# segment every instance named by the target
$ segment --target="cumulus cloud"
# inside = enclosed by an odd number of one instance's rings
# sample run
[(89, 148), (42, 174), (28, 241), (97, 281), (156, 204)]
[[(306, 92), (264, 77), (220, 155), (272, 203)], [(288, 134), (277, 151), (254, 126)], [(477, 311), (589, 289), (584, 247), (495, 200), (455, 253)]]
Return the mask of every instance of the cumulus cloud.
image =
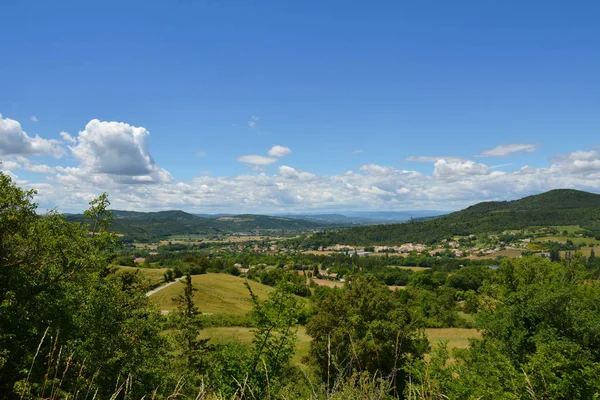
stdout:
[(484, 150), (479, 154), (474, 157), (505, 157), (510, 155), (514, 153), (523, 152), (529, 152), (527, 153), (536, 152), (537, 146), (533, 144), (503, 144), (490, 149)]
[(600, 172), (600, 155), (597, 151), (594, 150), (590, 151), (577, 151), (564, 155), (557, 156), (553, 160), (553, 165), (550, 167), (551, 171), (569, 174), (585, 174), (597, 172)]
[(72, 154), (80, 163), (81, 169), (89, 173), (108, 174), (118, 181), (124, 183), (147, 183), (168, 182), (172, 180), (170, 174), (163, 169), (156, 166), (154, 161), (148, 151), (147, 140), (149, 133), (144, 127), (137, 127), (121, 122), (111, 122), (94, 119), (89, 121), (84, 130), (80, 131), (75, 145), (70, 147)]
[(273, 163), (277, 161), (277, 159), (275, 158), (262, 156), (260, 155), (244, 155), (242, 156), (241, 156), (236, 159), (237, 161), (249, 164), (258, 165), (268, 165)]
[(57, 140), (48, 139), (44, 139), (38, 136), (30, 137), (22, 128), (18, 121), (7, 118), (3, 118), (0, 113), (0, 155), (49, 155), (58, 158), (62, 157), (66, 152)]
[[(3, 153), (0, 168), (24, 188), (35, 188), (40, 191), (36, 199), (42, 209), (58, 206), (61, 211), (81, 211), (92, 198), (105, 191), (109, 192), (113, 208), (139, 210), (178, 209), (201, 212), (256, 212), (269, 213), (307, 210), (339, 212), (350, 209), (393, 210), (429, 209), (456, 210), (481, 201), (512, 199), (557, 188), (572, 188), (600, 192), (600, 151), (596, 149), (575, 151), (554, 157), (545, 167), (518, 166), (500, 171), (485, 164), (455, 157), (414, 157), (414, 161), (433, 162), (433, 173), (422, 174), (416, 171), (397, 169), (388, 165), (368, 164), (334, 175), (313, 174), (289, 165), (280, 165), (275, 174), (251, 173), (234, 176), (214, 176), (208, 171), (199, 171), (197, 178), (184, 182), (175, 182), (168, 172), (156, 165), (148, 150), (149, 133), (145, 128), (132, 126), (125, 123), (91, 120), (76, 137), (61, 132), (62, 141), (69, 143), (76, 164), (69, 166), (56, 166), (35, 163), (28, 158), (32, 151)], [(35, 140), (24, 133), (16, 121), (1, 120), (3, 134), (0, 147), (5, 152), (7, 142), (12, 146), (16, 137), (21, 144)], [(285, 151), (268, 151), (269, 155), (246, 155), (237, 160), (260, 170), (278, 161)], [(27, 180), (17, 176), (13, 171), (35, 172)]]
[(308, 180), (315, 179), (316, 175), (306, 172), (301, 172), (296, 170), (295, 168), (283, 165), (278, 168), (279, 172), (279, 175), (285, 179), (302, 180)]
[(450, 180), (455, 180), (460, 179), (465, 176), (482, 175), (489, 175), (490, 169), (487, 165), (473, 162), (474, 161), (447, 161), (442, 159), (435, 162), (433, 175), (441, 179)]
[(36, 122), (38, 122), (39, 121), (37, 117), (34, 115), (30, 117), (31, 121)]
[(60, 134), (61, 138), (65, 141), (74, 144), (78, 141), (74, 138), (68, 133), (64, 131), (61, 131)]
[(275, 145), (268, 151), (268, 155), (272, 157), (282, 157), (291, 154), (291, 151), (289, 147), (277, 145)]
[(360, 166), (360, 170), (366, 173), (373, 175), (390, 175), (393, 173), (393, 169), (390, 167), (382, 166), (374, 164), (368, 164), (370, 165), (365, 165), (361, 167)]

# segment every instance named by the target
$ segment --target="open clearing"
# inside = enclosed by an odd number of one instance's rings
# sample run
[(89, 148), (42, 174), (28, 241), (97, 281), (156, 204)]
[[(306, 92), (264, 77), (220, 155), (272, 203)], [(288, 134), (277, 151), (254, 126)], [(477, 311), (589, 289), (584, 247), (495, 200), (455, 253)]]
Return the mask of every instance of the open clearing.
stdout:
[(472, 254), (466, 258), (473, 259), (491, 259), (495, 260), (498, 257), (502, 257), (515, 258), (521, 256), (522, 252), (522, 250), (509, 249), (504, 249), (506, 250), (501, 250), (490, 254), (486, 254), (482, 256), (477, 256), (476, 254)]
[(448, 340), (448, 349), (459, 348), (467, 348), (469, 345), (469, 339), (476, 338), (480, 338), (481, 334), (476, 329), (456, 328), (431, 328), (425, 330), (430, 342), (432, 348), (442, 341)]
[(565, 242), (568, 240), (572, 241), (575, 245), (579, 245), (583, 244), (585, 245), (592, 244), (596, 246), (600, 244), (600, 241), (593, 238), (579, 237), (557, 236), (545, 236), (535, 239), (541, 242), (550, 242), (548, 241), (557, 242)]
[[(245, 279), (226, 274), (210, 274), (196, 275), (192, 276), (192, 283), (194, 288), (197, 289), (194, 293), (194, 299), (195, 303), (201, 312), (216, 314), (224, 314), (243, 315), (252, 309), (252, 301), (248, 291), (244, 284)], [(158, 304), (161, 310), (171, 310), (176, 309), (177, 305), (173, 299), (176, 298), (183, 293), (184, 283), (180, 281), (150, 296), (150, 300)], [(255, 294), (261, 299), (266, 299), (273, 288), (253, 281), (248, 281)]]
[(167, 269), (165, 268), (140, 268), (125, 266), (120, 266), (117, 273), (130, 272), (134, 272), (138, 271), (142, 275), (144, 280), (145, 280), (152, 286), (156, 286), (164, 281), (164, 274)]
[(389, 266), (392, 268), (402, 269), (409, 270), (416, 272), (421, 272), (432, 269), (427, 267), (409, 266)]
[[(469, 344), (468, 340), (472, 338), (477, 338), (481, 337), (480, 333), (474, 329), (452, 328), (433, 328), (425, 330), (431, 344), (432, 348), (442, 341), (448, 340), (448, 349), (459, 348), (467, 348)], [(209, 338), (216, 343), (223, 344), (237, 342), (250, 345), (253, 337), (253, 328), (243, 327), (215, 327), (204, 329), (201, 333), (201, 337), (205, 338)], [(297, 334), (298, 338), (296, 345), (296, 350), (292, 362), (296, 364), (301, 363), (302, 358), (308, 355), (310, 346), (310, 338), (306, 333), (305, 327), (299, 325)]]
[[(592, 247), (584, 247), (579, 250), (580, 252), (581, 250), (582, 255), (586, 257), (589, 257), (591, 253)], [(600, 257), (600, 246), (597, 246), (593, 247), (594, 251), (596, 257)], [(567, 252), (565, 251), (559, 251), (560, 255), (563, 259), (565, 257)], [(571, 251), (572, 254), (576, 252), (572, 251)]]
[[(205, 329), (202, 331), (200, 336), (204, 338), (210, 338), (214, 343), (221, 344), (233, 343), (237, 342), (250, 345), (253, 337), (253, 328), (241, 327), (215, 327)], [(304, 326), (299, 326), (297, 333), (298, 340), (296, 343), (295, 353), (292, 360), (293, 364), (300, 364), (303, 357), (307, 356), (309, 352), (310, 342), (310, 337), (306, 334), (306, 330)]]
[(336, 287), (343, 287), (344, 283), (342, 282), (323, 279), (312, 278), (312, 281), (316, 284), (320, 286), (326, 286), (331, 288)]

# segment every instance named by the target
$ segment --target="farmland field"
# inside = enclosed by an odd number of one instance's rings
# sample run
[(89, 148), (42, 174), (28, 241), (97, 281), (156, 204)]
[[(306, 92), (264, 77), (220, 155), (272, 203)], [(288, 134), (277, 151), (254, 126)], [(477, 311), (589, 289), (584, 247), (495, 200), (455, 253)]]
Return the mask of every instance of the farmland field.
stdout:
[(448, 340), (448, 349), (457, 348), (467, 348), (469, 345), (469, 339), (476, 338), (480, 338), (481, 334), (476, 329), (454, 328), (433, 328), (425, 330), (431, 344), (432, 348), (442, 341)]
[(509, 249), (504, 249), (506, 250), (501, 250), (497, 252), (480, 256), (475, 255), (477, 254), (473, 254), (467, 257), (467, 258), (472, 259), (489, 259), (494, 260), (498, 257), (506, 257), (513, 258), (521, 256), (522, 252), (521, 250)]
[[(204, 338), (210, 338), (215, 344), (223, 344), (239, 342), (250, 346), (253, 336), (252, 328), (242, 327), (216, 327), (214, 328), (208, 328), (203, 330), (200, 336)], [(304, 326), (299, 326), (297, 333), (298, 340), (296, 343), (296, 350), (292, 360), (293, 364), (300, 364), (303, 357), (308, 355), (310, 346), (310, 337), (306, 334), (306, 330)]]
[(394, 268), (401, 269), (410, 270), (414, 272), (421, 272), (432, 269), (427, 267), (409, 266), (391, 266), (389, 267)]
[(151, 286), (155, 286), (159, 284), (164, 281), (164, 273), (166, 272), (166, 268), (140, 268), (124, 266), (120, 266), (118, 273), (129, 272), (134, 272), (139, 271), (140, 274), (142, 274), (144, 280), (146, 280)]
[[(425, 330), (432, 348), (442, 341), (448, 340), (448, 349), (459, 348), (467, 348), (469, 344), (468, 340), (472, 338), (478, 338), (482, 336), (474, 329), (452, 328), (433, 328)], [(253, 337), (252, 328), (244, 327), (215, 327), (204, 329), (201, 333), (201, 337), (205, 338), (209, 338), (217, 344), (222, 344), (238, 342), (243, 344), (250, 345)], [(306, 333), (305, 327), (299, 325), (297, 334), (298, 338), (296, 345), (296, 350), (292, 360), (294, 364), (300, 364), (303, 357), (308, 355), (310, 347), (310, 338)]]
[[(195, 289), (198, 289), (194, 293), (194, 300), (201, 312), (216, 314), (214, 313), (241, 315), (247, 313), (252, 307), (252, 302), (247, 289), (244, 284), (245, 279), (226, 274), (211, 274), (197, 275), (192, 276), (192, 282)], [(159, 305), (162, 310), (172, 310), (177, 307), (176, 303), (173, 299), (183, 293), (184, 284), (180, 281), (150, 296), (150, 299)], [(273, 289), (271, 287), (252, 281), (248, 281), (255, 294), (261, 299), (266, 299), (268, 295)]]
[(536, 239), (542, 242), (546, 242), (550, 241), (555, 242), (565, 242), (568, 240), (572, 241), (576, 245), (587, 244), (600, 245), (600, 241), (593, 238), (579, 237), (557, 236), (545, 236)]

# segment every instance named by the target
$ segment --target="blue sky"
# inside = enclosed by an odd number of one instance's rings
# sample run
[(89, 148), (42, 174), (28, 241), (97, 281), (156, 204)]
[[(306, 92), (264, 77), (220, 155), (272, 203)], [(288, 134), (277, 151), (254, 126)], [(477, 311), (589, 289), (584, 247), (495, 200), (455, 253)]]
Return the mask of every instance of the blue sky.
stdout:
[(40, 207), (72, 211), (82, 210), (93, 196), (107, 190), (116, 208), (147, 210), (176, 208), (202, 212), (262, 212), (383, 209), (394, 210), (428, 209), (453, 210), (485, 199), (510, 199), (562, 186), (600, 192), (600, 78), (600, 27), (597, 23), (600, 3), (593, 1), (294, 1), (177, 0), (112, 2), (30, 1), (4, 3), (0, 36), (4, 38), (0, 60), (0, 156), (3, 170), (22, 186), (38, 188)]

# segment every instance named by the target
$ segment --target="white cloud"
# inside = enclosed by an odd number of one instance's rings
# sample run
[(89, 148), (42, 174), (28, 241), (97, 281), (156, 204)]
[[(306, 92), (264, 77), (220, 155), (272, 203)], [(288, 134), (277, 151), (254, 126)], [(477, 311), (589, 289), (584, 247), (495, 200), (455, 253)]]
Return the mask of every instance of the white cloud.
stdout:
[(61, 130), (60, 135), (64, 141), (74, 144), (78, 141), (74, 138), (68, 133), (64, 131), (62, 131)]
[(11, 155), (50, 155), (56, 158), (59, 158), (66, 154), (65, 148), (61, 147), (59, 142), (55, 140), (49, 140), (41, 138), (37, 135), (32, 138), (23, 130), (19, 122), (8, 118), (3, 118), (0, 113), (0, 155), (4, 156)]
[(576, 151), (566, 155), (561, 155), (553, 159), (553, 165), (549, 168), (554, 172), (558, 172), (568, 174), (583, 174), (596, 172), (600, 172), (600, 155), (597, 151), (593, 150), (591, 151)]
[(31, 121), (35, 122), (39, 122), (38, 118), (34, 115), (30, 117)]
[(485, 175), (489, 174), (489, 167), (484, 164), (479, 164), (469, 160), (467, 161), (447, 161), (442, 159), (435, 162), (433, 175), (441, 179), (450, 180), (455, 180), (460, 179), (465, 176), (474, 175)]
[(56, 172), (56, 169), (47, 165), (41, 164), (31, 164), (25, 168), (27, 171), (44, 174), (52, 174)]
[(291, 151), (289, 147), (277, 145), (275, 145), (268, 151), (268, 155), (272, 157), (282, 157), (291, 154)]
[(295, 168), (283, 165), (278, 168), (279, 172), (279, 175), (285, 179), (301, 180), (305, 181), (315, 179), (316, 175), (310, 173), (297, 171)]
[[(434, 163), (433, 173), (424, 174), (414, 171), (397, 169), (388, 165), (366, 164), (336, 175), (316, 175), (288, 165), (279, 166), (276, 173), (267, 175), (262, 170), (281, 159), (273, 155), (244, 155), (237, 159), (262, 172), (230, 176), (214, 176), (208, 171), (198, 171), (198, 176), (190, 181), (175, 183), (169, 173), (156, 165), (148, 150), (149, 132), (144, 128), (117, 122), (90, 121), (77, 137), (61, 133), (62, 140), (71, 143), (73, 158), (77, 163), (71, 166), (38, 164), (27, 158), (34, 152), (25, 144), (35, 141), (24, 133), (16, 120), (0, 119), (3, 134), (1, 144), (14, 146), (14, 138), (20, 139), (20, 152), (3, 153), (1, 169), (24, 188), (39, 189), (38, 201), (41, 209), (59, 206), (61, 211), (81, 211), (93, 197), (105, 191), (109, 193), (113, 208), (140, 210), (175, 209), (202, 212), (255, 212), (270, 213), (308, 210), (338, 212), (350, 209), (391, 210), (432, 209), (445, 210), (459, 209), (479, 201), (512, 199), (557, 188), (572, 188), (600, 192), (600, 150), (580, 150), (556, 156), (545, 167), (518, 166), (500, 171), (485, 164), (454, 157), (413, 157), (417, 161)], [(20, 171), (37, 172), (26, 180), (14, 174)]]
[(117, 180), (123, 183), (147, 183), (168, 182), (172, 180), (170, 174), (163, 169), (156, 166), (148, 151), (147, 140), (149, 133), (145, 128), (132, 126), (126, 123), (101, 121), (94, 119), (87, 124), (84, 130), (79, 132), (76, 145), (70, 148), (74, 157), (80, 162), (81, 168), (87, 172), (112, 175)]
[(391, 167), (381, 166), (374, 164), (368, 164), (370, 165), (365, 165), (361, 167), (360, 166), (360, 170), (366, 173), (373, 175), (390, 175), (393, 173), (393, 169)]
[(273, 163), (277, 161), (277, 159), (275, 158), (262, 156), (260, 155), (243, 155), (245, 156), (241, 156), (236, 159), (237, 161), (249, 164), (260, 165), (268, 165)]
[(474, 157), (505, 157), (518, 152), (529, 152), (527, 153), (536, 152), (537, 146), (533, 144), (503, 144), (490, 149), (482, 151), (482, 152)]
[(205, 157), (206, 155), (207, 154), (203, 151), (199, 151), (201, 152), (196, 153), (196, 157), (200, 158), (201, 157)]
[(261, 118), (258, 116), (252, 115), (249, 121), (248, 120), (248, 124), (250, 128), (254, 128), (259, 120)]

